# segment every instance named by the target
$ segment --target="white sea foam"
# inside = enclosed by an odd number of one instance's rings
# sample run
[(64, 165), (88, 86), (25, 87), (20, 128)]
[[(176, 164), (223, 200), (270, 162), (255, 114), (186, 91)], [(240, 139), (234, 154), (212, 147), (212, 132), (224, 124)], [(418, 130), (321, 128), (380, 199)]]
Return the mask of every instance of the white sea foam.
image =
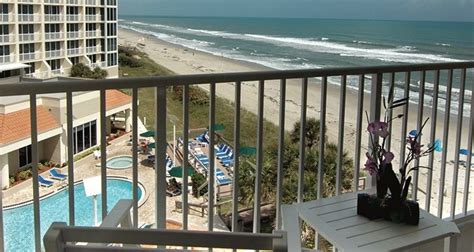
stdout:
[(435, 43), (436, 45), (445, 47), (449, 47), (452, 45), (445, 43)]
[[(314, 40), (310, 38), (281, 37), (257, 34), (244, 34), (222, 31), (199, 29), (185, 28), (177, 26), (170, 26), (158, 24), (152, 24), (133, 21), (132, 24), (150, 26), (175, 32), (205, 36), (218, 37), (231, 39), (253, 41), (272, 44), (278, 46), (292, 47), (292, 48), (317, 52), (335, 54), (345, 57), (356, 57), (382, 61), (387, 62), (416, 63), (444, 62), (449, 61), (459, 61), (459, 60), (440, 55), (420, 53), (415, 53), (415, 47), (409, 46), (403, 46), (396, 48), (363, 48), (355, 47), (341, 43), (329, 42), (327, 37), (323, 37), (319, 40)], [(357, 41), (361, 44), (365, 44), (370, 43), (365, 41)]]

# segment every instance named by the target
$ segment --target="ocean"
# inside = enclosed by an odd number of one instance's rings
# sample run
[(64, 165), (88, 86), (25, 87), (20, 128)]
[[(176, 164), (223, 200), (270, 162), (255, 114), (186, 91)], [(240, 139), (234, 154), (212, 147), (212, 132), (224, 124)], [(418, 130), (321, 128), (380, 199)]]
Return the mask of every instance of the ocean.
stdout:
[[(203, 18), (120, 16), (119, 27), (154, 36), (159, 39), (193, 49), (233, 59), (256, 63), (276, 69), (294, 69), (361, 66), (420, 63), (452, 62), (474, 60), (474, 23), (462, 22), (391, 21), (318, 19), (251, 18)], [(464, 108), (464, 116), (470, 112), (474, 75), (474, 69), (468, 69)], [(459, 102), (460, 71), (455, 71), (454, 76), (451, 112), (457, 114)], [(439, 109), (444, 110), (446, 94), (447, 72), (441, 71), (439, 98)], [(419, 73), (412, 73), (410, 100), (416, 104), (418, 97)], [(433, 74), (428, 72), (426, 80), (426, 88), (425, 105), (429, 106), (432, 102)], [(403, 95), (404, 75), (396, 75), (396, 86), (399, 99)], [(357, 89), (357, 76), (348, 78), (349, 87)], [(331, 83), (338, 85), (337, 79), (332, 79)]]

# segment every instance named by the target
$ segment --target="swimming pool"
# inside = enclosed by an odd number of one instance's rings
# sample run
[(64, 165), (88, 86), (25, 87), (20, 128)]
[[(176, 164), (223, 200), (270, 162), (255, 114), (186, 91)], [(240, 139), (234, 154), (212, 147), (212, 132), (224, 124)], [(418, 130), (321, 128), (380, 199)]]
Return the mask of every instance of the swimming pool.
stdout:
[(132, 167), (132, 165), (133, 161), (132, 156), (117, 156), (111, 158), (106, 161), (107, 168), (114, 169), (127, 169)]
[[(3, 210), (5, 243), (5, 251), (34, 251), (34, 235), (33, 204), (29, 203), (24, 205)], [(58, 221), (68, 223), (68, 188), (40, 200), (41, 232), (41, 240), (45, 233), (52, 223)], [(93, 212), (93, 199), (85, 196), (84, 187), (82, 181), (74, 186), (75, 194), (75, 221), (77, 226), (92, 226), (94, 221)], [(121, 199), (132, 199), (132, 185), (131, 181), (118, 178), (107, 178), (108, 210), (110, 211), (117, 202)], [(101, 198), (97, 196), (98, 212), (99, 222), (101, 219)], [(143, 193), (140, 187), (137, 195), (141, 199)]]

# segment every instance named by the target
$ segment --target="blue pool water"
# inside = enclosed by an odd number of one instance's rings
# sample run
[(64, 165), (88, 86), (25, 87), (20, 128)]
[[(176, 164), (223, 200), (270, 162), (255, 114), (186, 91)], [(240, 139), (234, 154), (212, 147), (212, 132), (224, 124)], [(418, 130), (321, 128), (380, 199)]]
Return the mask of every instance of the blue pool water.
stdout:
[(132, 167), (132, 164), (133, 160), (131, 156), (116, 156), (118, 157), (113, 157), (108, 160), (107, 159), (106, 165), (107, 163), (107, 168), (114, 169), (127, 169)]
[[(4, 220), (5, 247), (6, 251), (34, 251), (34, 237), (33, 204), (30, 203), (25, 205), (5, 210), (3, 210)], [(40, 200), (41, 232), (41, 239), (49, 227), (54, 222), (68, 222), (68, 190), (66, 189), (49, 197)], [(92, 226), (94, 221), (93, 212), (93, 198), (85, 196), (84, 186), (82, 182), (75, 185), (75, 221), (77, 226)], [(132, 199), (132, 182), (119, 179), (107, 179), (107, 186), (108, 201), (107, 206), (109, 211), (121, 199)], [(97, 196), (99, 222), (101, 219), (101, 198)], [(139, 188), (138, 197), (141, 198), (142, 192)]]

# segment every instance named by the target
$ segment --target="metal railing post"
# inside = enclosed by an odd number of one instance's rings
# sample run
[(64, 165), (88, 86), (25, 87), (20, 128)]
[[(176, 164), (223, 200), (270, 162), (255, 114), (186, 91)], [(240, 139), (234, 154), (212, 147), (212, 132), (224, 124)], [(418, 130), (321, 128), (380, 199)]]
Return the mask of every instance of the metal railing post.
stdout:
[[(382, 96), (382, 89), (383, 75), (382, 73), (372, 74), (370, 101), (370, 121), (372, 122), (381, 120), (381, 116)], [(375, 176), (370, 176), (369, 181), (369, 183), (367, 183), (368, 187), (374, 187), (376, 184), (376, 180)], [(371, 142), (369, 139), (368, 144), (369, 148), (371, 148)], [(375, 138), (374, 141), (378, 143), (378, 138)], [(360, 135), (363, 132), (359, 132)]]
[(282, 226), (282, 220), (281, 211), (282, 199), (283, 191), (282, 191), (284, 172), (284, 168), (283, 164), (284, 160), (284, 151), (285, 129), (285, 116), (286, 94), (286, 79), (281, 79), (280, 82), (280, 97), (279, 120), (279, 124), (278, 147), (278, 159), (277, 182), (276, 205), (276, 227), (279, 231)]
[(156, 114), (155, 119), (155, 220), (157, 228), (166, 229), (166, 187), (167, 183), (166, 178), (166, 151), (167, 147), (166, 128), (166, 108), (167, 104), (166, 99), (166, 85), (161, 85), (155, 87), (155, 110)]
[(234, 164), (232, 190), (232, 231), (235, 232), (239, 231), (238, 228), (239, 213), (238, 210), (238, 195), (239, 189), (238, 185), (240, 162), (239, 164), (240, 148), (240, 121), (241, 99), (241, 82), (235, 82), (235, 104), (234, 111), (235, 109), (234, 120), (235, 124), (234, 125), (234, 152), (233, 150), (234, 158)]

